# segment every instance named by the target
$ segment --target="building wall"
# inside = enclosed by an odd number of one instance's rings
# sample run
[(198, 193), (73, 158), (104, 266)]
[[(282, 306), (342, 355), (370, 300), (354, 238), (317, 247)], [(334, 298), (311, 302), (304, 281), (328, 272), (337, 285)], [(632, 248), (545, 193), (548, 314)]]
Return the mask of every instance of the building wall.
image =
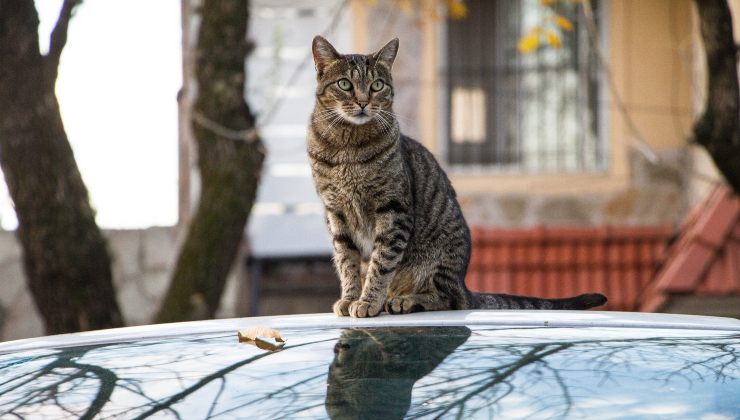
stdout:
[[(604, 41), (615, 87), (634, 122), (650, 146), (656, 150), (660, 158), (671, 163), (673, 167), (651, 164), (634, 146), (635, 140), (612, 95), (606, 95), (609, 160), (607, 172), (596, 174), (473, 174), (448, 171), (460, 198), (467, 220), (473, 225), (519, 227), (538, 225), (658, 224), (681, 222), (689, 206), (686, 191), (686, 173), (682, 170), (689, 162), (688, 140), (694, 115), (693, 100), (695, 93), (692, 49), (695, 30), (691, 0), (604, 0), (606, 24)], [(444, 86), (443, 55), (445, 39), (444, 20), (424, 18), (426, 10), (405, 12), (394, 9), (393, 2), (381, 1), (374, 3), (355, 1), (355, 46), (358, 51), (368, 51), (382, 44), (367, 41), (378, 34), (377, 28), (384, 28), (385, 38), (399, 36), (401, 45), (394, 71), (397, 98), (394, 110), (402, 116), (401, 126), (404, 131), (420, 140), (444, 162), (441, 144), (445, 141), (440, 119), (445, 118), (441, 93)], [(424, 6), (435, 2), (421, 2)]]
[[(141, 325), (150, 323), (168, 284), (178, 245), (178, 231), (172, 227), (159, 227), (142, 230), (117, 230), (105, 232), (113, 259), (113, 272), (118, 302), (121, 307), (127, 325)], [(43, 325), (26, 284), (22, 266), (21, 252), (13, 231), (0, 231), (0, 277), (2, 281), (0, 291), (0, 341), (10, 340), (44, 335)], [(243, 277), (242, 264), (237, 264), (229, 277), (218, 317), (231, 317), (242, 314), (244, 308), (237, 305), (240, 281)], [(238, 260), (243, 263), (243, 257)]]

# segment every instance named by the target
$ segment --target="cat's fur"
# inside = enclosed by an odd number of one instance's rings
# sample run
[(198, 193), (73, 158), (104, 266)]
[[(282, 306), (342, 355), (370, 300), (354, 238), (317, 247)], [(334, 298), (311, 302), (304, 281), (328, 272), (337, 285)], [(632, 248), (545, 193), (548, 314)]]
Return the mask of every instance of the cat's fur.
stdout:
[[(317, 72), (316, 104), (310, 122), (307, 148), (317, 192), (326, 207), (327, 223), (333, 240), (334, 260), (341, 282), (341, 297), (332, 308), (337, 315), (360, 317), (377, 316), (383, 309), (392, 314), (407, 313), (425, 310), (470, 309), (584, 309), (605, 304), (606, 298), (599, 294), (586, 294), (564, 299), (545, 299), (497, 294), (472, 293), (465, 287), (464, 280), (471, 253), (470, 234), (449, 180), (431, 153), (418, 142), (402, 134), (392, 109), (393, 91), (391, 69), (399, 44), (396, 38), (371, 55), (340, 55), (327, 40), (318, 35), (313, 41), (312, 49)], [(377, 80), (383, 81), (381, 89), (370, 89)]]

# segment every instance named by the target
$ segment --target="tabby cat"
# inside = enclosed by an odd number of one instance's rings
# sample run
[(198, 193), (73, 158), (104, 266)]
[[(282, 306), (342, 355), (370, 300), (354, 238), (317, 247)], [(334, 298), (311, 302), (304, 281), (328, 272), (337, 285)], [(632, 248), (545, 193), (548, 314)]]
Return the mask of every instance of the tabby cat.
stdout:
[(317, 75), (316, 104), (310, 120), (307, 148), (316, 189), (326, 209), (327, 224), (333, 241), (334, 261), (341, 283), (341, 296), (332, 309), (339, 316), (370, 317), (378, 315), (383, 309), (392, 314), (437, 310), (467, 309), (586, 309), (604, 304), (607, 298), (600, 294), (587, 294), (561, 299), (547, 299), (499, 294), (472, 293), (465, 287), (464, 280), (471, 253), (470, 234), (449, 180), (431, 153), (418, 142), (402, 134), (392, 109), (394, 89), (391, 70), (399, 45), (398, 39), (394, 39), (377, 52), (369, 55), (339, 54), (326, 39), (318, 36), (313, 39), (312, 49)]

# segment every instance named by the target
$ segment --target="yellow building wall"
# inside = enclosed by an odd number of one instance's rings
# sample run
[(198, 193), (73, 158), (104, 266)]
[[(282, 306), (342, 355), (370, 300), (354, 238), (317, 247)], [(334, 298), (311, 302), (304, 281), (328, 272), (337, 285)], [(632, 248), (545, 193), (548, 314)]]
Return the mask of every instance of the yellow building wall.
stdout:
[[(606, 3), (606, 50), (615, 88), (637, 128), (649, 145), (657, 149), (670, 149), (683, 147), (687, 142), (693, 117), (691, 105), (692, 95), (692, 63), (691, 58), (692, 9), (691, 0), (616, 0)], [(606, 173), (597, 175), (562, 175), (552, 174), (533, 176), (525, 174), (509, 175), (472, 175), (452, 174), (451, 178), (460, 194), (491, 191), (502, 192), (576, 193), (613, 191), (627, 187), (630, 181), (628, 153), (637, 138), (632, 132), (616, 104), (617, 98), (609, 92), (608, 97), (608, 145), (610, 164)], [(439, 144), (440, 139), (431, 136), (423, 138), (426, 145)], [(436, 50), (437, 40), (427, 37), (427, 49)], [(430, 107), (421, 105), (420, 117), (434, 111)]]
[[(624, 101), (637, 126), (649, 144), (656, 148), (682, 147), (690, 134), (693, 117), (691, 106), (692, 96), (692, 3), (688, 0), (621, 0), (611, 2), (610, 38), (619, 48), (612, 51), (611, 58), (618, 90), (623, 93)], [(612, 133), (629, 136), (629, 132), (621, 131)], [(613, 105), (610, 110), (612, 115), (618, 112)]]

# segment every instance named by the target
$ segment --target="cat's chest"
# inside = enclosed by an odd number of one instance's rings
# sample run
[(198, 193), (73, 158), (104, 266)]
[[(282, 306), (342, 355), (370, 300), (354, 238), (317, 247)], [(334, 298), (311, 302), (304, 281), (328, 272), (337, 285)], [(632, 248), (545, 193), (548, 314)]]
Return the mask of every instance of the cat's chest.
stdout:
[(324, 188), (322, 198), (328, 208), (341, 212), (354, 240), (364, 258), (371, 254), (375, 236), (375, 225), (376, 219), (375, 210), (377, 206), (376, 202), (380, 194), (377, 186), (368, 181), (368, 175), (350, 168), (338, 168)]
[(330, 175), (322, 180), (322, 187), (320, 190), (322, 197), (328, 207), (344, 209), (359, 218), (371, 214), (375, 206), (375, 201), (378, 194), (378, 186), (371, 181), (369, 174), (352, 166), (346, 165), (342, 165), (335, 168)]
[(344, 210), (348, 217), (354, 221), (354, 225), (358, 228), (372, 224), (373, 220), (375, 206), (376, 189), (361, 174), (357, 174), (352, 171), (344, 171), (344, 173), (338, 173), (334, 183), (333, 193), (330, 198), (333, 205)]

